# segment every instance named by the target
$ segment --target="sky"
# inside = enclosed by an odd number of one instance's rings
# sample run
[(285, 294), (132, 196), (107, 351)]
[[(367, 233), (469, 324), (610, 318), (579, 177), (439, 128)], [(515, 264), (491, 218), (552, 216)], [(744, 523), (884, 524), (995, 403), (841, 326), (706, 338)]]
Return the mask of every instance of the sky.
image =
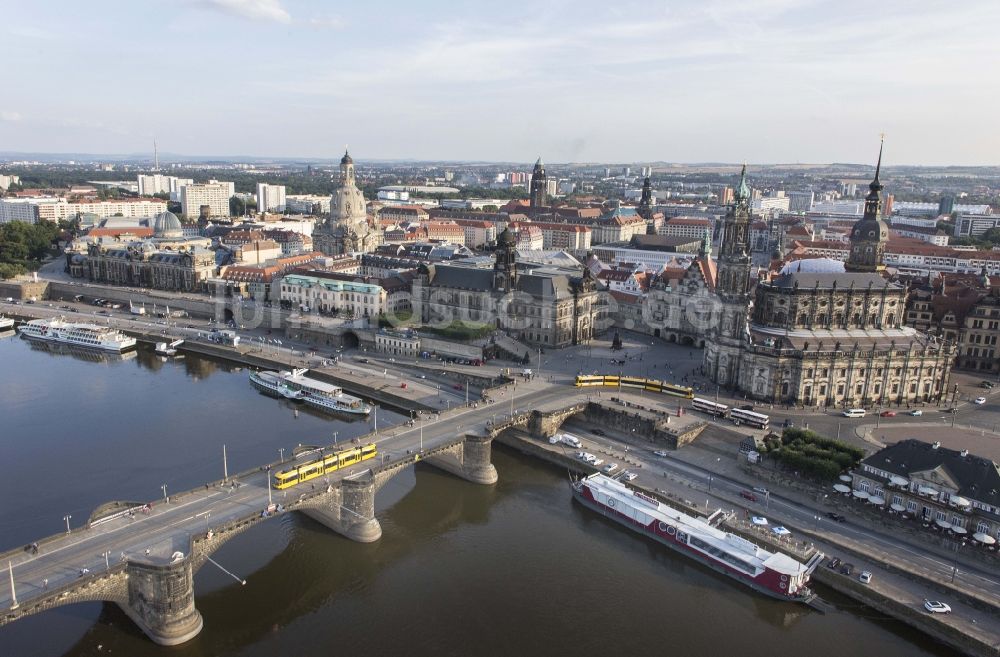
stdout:
[(0, 103), (0, 151), (114, 153), (149, 152), (155, 135), (161, 152), (195, 155), (336, 158), (348, 144), (355, 158), (532, 162), (540, 155), (548, 162), (871, 162), (885, 132), (887, 164), (990, 165), (1000, 164), (1000, 133), (995, 116), (1000, 105), (1000, 2), (993, 0), (930, 1), (926, 0), (690, 0), (510, 2), (255, 0), (51, 0), (4, 3), (0, 25), (0, 61), (5, 62)]

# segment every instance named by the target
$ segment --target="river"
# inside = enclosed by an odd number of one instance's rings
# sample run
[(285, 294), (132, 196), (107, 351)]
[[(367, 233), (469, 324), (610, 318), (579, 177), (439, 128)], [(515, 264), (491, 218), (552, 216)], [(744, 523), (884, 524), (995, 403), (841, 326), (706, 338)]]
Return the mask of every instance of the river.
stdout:
[[(883, 656), (955, 655), (899, 623), (821, 589), (838, 610), (827, 615), (760, 596), (572, 503), (563, 471), (497, 447), (493, 457), (501, 479), (495, 487), (476, 486), (423, 465), (391, 480), (377, 496), (377, 514), (383, 528), (383, 539), (371, 545), (354, 544), (299, 514), (286, 514), (229, 542), (212, 557), (248, 582), (244, 587), (208, 563), (196, 576), (196, 604), (206, 623), (198, 638), (170, 650), (152, 644), (115, 606), (90, 603), (58, 608), (0, 628), (0, 656), (19, 657), (122, 655), (131, 657), (318, 656), (360, 652), (389, 657), (595, 654), (788, 656), (837, 657), (862, 654)], [(0, 342), (0, 546), (4, 550), (65, 529), (64, 515), (79, 527), (96, 505), (109, 500), (148, 500), (199, 485), (223, 476), (223, 444), (231, 473), (269, 462), (296, 445), (346, 440), (371, 429), (370, 423), (337, 421), (253, 391), (244, 371), (225, 363), (193, 356), (167, 362), (144, 348), (124, 360), (42, 348), (8, 336)], [(379, 428), (401, 420), (401, 416), (379, 408)]]

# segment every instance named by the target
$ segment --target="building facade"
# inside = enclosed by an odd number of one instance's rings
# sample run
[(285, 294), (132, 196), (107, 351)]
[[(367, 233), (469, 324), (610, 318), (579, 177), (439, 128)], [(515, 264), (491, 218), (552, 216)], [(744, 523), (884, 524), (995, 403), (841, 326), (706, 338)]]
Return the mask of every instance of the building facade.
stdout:
[(286, 188), (282, 185), (276, 185), (264, 183), (258, 183), (256, 186), (256, 193), (258, 212), (274, 212), (283, 213), (286, 209)]
[(708, 332), (703, 366), (712, 381), (754, 398), (775, 402), (794, 402), (809, 406), (851, 407), (937, 401), (944, 397), (950, 377), (954, 346), (903, 325), (907, 289), (883, 276), (887, 227), (881, 216), (879, 164), (865, 201), (864, 215), (852, 228), (847, 263), (812, 260), (789, 263), (777, 275), (758, 281), (751, 306), (749, 288), (750, 266), (746, 241), (748, 213), (746, 181), (741, 179), (734, 208), (726, 216), (716, 287), (720, 305), (718, 327)]
[(183, 214), (190, 219), (199, 218), (202, 206), (207, 206), (209, 215), (215, 217), (226, 217), (230, 216), (231, 183), (185, 184), (180, 191), (180, 199)]
[(996, 462), (970, 453), (946, 448), (937, 443), (928, 443), (909, 438), (889, 446), (863, 460), (858, 468), (852, 472), (852, 489), (872, 503), (921, 522), (930, 530), (942, 531), (958, 539), (969, 538), (981, 546), (995, 546), (1000, 539), (1000, 473)]
[(471, 326), (493, 327), (526, 344), (547, 348), (568, 346), (588, 341), (602, 328), (598, 324), (597, 282), (587, 268), (573, 269), (530, 265), (520, 266), (517, 260), (517, 238), (508, 228), (497, 239), (498, 244), (492, 269), (461, 263), (442, 263), (421, 265), (413, 286), (414, 311), (425, 325), (450, 326), (459, 323)]

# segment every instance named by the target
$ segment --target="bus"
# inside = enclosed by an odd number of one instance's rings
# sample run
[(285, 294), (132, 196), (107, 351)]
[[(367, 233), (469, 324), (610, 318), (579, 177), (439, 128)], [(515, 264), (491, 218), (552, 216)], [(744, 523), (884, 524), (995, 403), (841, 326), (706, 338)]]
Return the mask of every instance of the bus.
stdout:
[(738, 409), (734, 408), (729, 413), (729, 418), (733, 421), (735, 425), (739, 426), (744, 424), (752, 426), (758, 429), (767, 429), (769, 425), (769, 416), (749, 410)]
[(692, 401), (691, 407), (696, 410), (721, 418), (726, 416), (729, 412), (729, 408), (727, 405), (721, 404), (700, 398), (694, 398)]

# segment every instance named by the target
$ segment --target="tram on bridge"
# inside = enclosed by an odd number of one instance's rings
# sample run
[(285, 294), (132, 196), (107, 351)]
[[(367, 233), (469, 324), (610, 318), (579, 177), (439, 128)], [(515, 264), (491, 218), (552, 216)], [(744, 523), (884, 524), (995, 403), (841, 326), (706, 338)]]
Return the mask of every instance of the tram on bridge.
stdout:
[(351, 465), (373, 458), (377, 455), (377, 446), (372, 443), (364, 446), (349, 449), (341, 450), (301, 464), (295, 467), (278, 472), (273, 477), (273, 488), (280, 490), (287, 489), (299, 484)]

